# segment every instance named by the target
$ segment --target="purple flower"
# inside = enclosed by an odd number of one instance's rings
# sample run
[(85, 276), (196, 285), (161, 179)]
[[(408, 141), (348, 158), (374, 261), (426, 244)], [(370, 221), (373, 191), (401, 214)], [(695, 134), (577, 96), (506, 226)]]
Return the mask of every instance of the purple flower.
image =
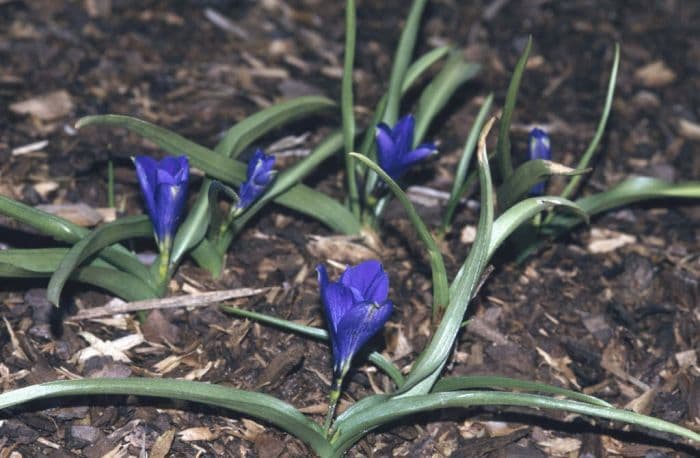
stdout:
[(262, 150), (257, 149), (248, 164), (247, 173), (247, 179), (241, 184), (239, 192), (239, 200), (235, 208), (239, 211), (245, 210), (262, 194), (272, 181), (276, 173), (273, 169), (275, 162), (275, 157), (272, 155), (266, 155)]
[(321, 264), (317, 266), (318, 280), (325, 314), (329, 324), (329, 331), (334, 361), (334, 376), (343, 377), (349, 368), (351, 360), (360, 348), (375, 334), (382, 328), (392, 312), (393, 304), (387, 298), (389, 286), (389, 279), (378, 260), (370, 260), (353, 267), (347, 267), (338, 282), (330, 282), (325, 267)]
[(146, 205), (154, 230), (155, 237), (161, 251), (169, 248), (178, 225), (187, 194), (187, 186), (189, 178), (189, 163), (186, 156), (172, 157), (166, 157), (159, 162), (148, 156), (137, 156), (133, 158), (138, 178)]
[[(528, 151), (530, 160), (535, 160), (539, 159), (546, 160), (551, 160), (551, 149), (549, 136), (543, 129), (537, 128), (533, 128), (529, 134)], [(540, 195), (544, 194), (545, 188), (545, 182), (540, 182), (532, 187), (530, 191), (530, 195)]]
[(376, 131), (376, 139), (378, 163), (383, 170), (391, 177), (396, 180), (402, 176), (411, 165), (436, 152), (436, 147), (431, 143), (424, 143), (413, 149), (414, 133), (414, 129), (415, 121), (413, 115), (409, 114), (399, 120), (393, 129), (383, 123), (378, 125)]

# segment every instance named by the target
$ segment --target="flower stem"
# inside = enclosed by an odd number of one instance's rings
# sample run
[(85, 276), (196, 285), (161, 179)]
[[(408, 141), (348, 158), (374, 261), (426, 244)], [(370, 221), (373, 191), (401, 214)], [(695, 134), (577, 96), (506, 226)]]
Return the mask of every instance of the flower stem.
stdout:
[(328, 434), (334, 415), (341, 393), (340, 388), (342, 384), (343, 377), (340, 376), (333, 381), (329, 395), (329, 402), (327, 414), (325, 419), (323, 428), (325, 433)]

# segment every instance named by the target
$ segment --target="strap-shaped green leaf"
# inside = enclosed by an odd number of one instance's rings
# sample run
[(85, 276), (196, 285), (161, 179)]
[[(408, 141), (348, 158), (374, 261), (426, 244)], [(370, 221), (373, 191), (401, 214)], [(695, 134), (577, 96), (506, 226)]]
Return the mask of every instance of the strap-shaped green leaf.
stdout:
[(579, 175), (590, 172), (590, 169), (573, 169), (562, 164), (547, 160), (538, 159), (536, 160), (529, 160), (522, 164), (502, 183), (497, 192), (497, 204), (502, 212), (507, 209), (527, 195), (530, 189), (535, 185), (554, 175), (560, 175), (568, 176)]
[[(0, 271), (0, 276), (17, 277), (27, 276), (28, 277), (49, 277), (58, 267), (60, 263), (68, 252), (69, 248), (63, 248), (14, 249), (0, 250), (0, 263), (4, 266), (4, 270)], [(110, 268), (110, 264), (99, 258), (90, 261), (90, 265), (99, 267)], [(17, 275), (11, 275), (12, 267), (16, 268)], [(20, 275), (23, 271), (27, 275)]]
[[(152, 298), (157, 297), (154, 288), (138, 277), (118, 270), (100, 258), (96, 258), (89, 262), (89, 265), (77, 269), (72, 272), (70, 279), (102, 288), (118, 296), (130, 301)], [(43, 248), (41, 249), (18, 249), (0, 250), (0, 278), (48, 278), (57, 270), (60, 263), (68, 253), (69, 248)]]
[(235, 158), (248, 146), (267, 133), (292, 121), (327, 110), (333, 109), (336, 105), (332, 100), (319, 96), (303, 96), (279, 103), (258, 112), (244, 119), (229, 129), (215, 148), (216, 152), (225, 156)]
[(494, 195), (486, 148), (486, 138), (495, 118), (491, 118), (482, 129), (477, 153), (481, 191), (481, 210), (476, 239), (466, 260), (449, 289), (450, 302), (440, 323), (428, 345), (421, 353), (408, 376), (400, 397), (405, 397), (428, 393), (439, 376), (448, 358), (461, 326), (462, 320), (488, 261), (488, 256), (494, 213)]
[(203, 382), (169, 379), (133, 378), (109, 378), (56, 381), (22, 388), (0, 394), (0, 410), (38, 400), (79, 396), (82, 400), (87, 396), (112, 395), (144, 396), (195, 402), (228, 409), (272, 424), (304, 441), (320, 456), (329, 456), (331, 452), (329, 444), (318, 425), (306, 417), (292, 406), (267, 394), (246, 391)]
[[(228, 306), (220, 306), (222, 310), (237, 316), (247, 318), (284, 329), (291, 332), (327, 342), (329, 338), (327, 331), (323, 329), (305, 325), (291, 321), (259, 313)], [(399, 388), (403, 384), (404, 378), (399, 369), (389, 360), (380, 353), (376, 352), (371, 352), (368, 357), (369, 361), (374, 364), (386, 373), (396, 384)]]
[[(77, 128), (98, 124), (125, 128), (153, 142), (170, 153), (176, 155), (186, 154), (190, 158), (192, 165), (201, 169), (207, 174), (228, 184), (240, 184), (246, 178), (246, 165), (226, 157), (186, 139), (178, 134), (138, 119), (120, 115), (100, 115), (81, 118), (76, 125)], [(307, 215), (330, 227), (336, 231), (347, 234), (359, 234), (360, 226), (352, 214), (341, 204), (322, 193), (313, 190), (302, 184), (297, 184), (283, 194), (276, 197), (275, 201), (286, 207)]]
[(394, 125), (398, 119), (401, 98), (401, 94), (405, 76), (411, 62), (413, 53), (419, 30), (422, 16), (427, 0), (414, 0), (400, 38), (393, 61), (388, 90), (386, 108), (383, 115), (382, 121), (390, 125)]
[(549, 409), (580, 414), (642, 426), (656, 431), (669, 433), (698, 442), (700, 442), (700, 434), (667, 421), (639, 414), (626, 410), (594, 405), (573, 400), (559, 399), (534, 394), (484, 391), (457, 391), (396, 398), (361, 409), (355, 409), (353, 415), (339, 418), (335, 425), (337, 431), (331, 441), (334, 451), (334, 456), (340, 456), (356, 442), (370, 431), (382, 425), (423, 412), (452, 408), (466, 408), (476, 406), (519, 406), (537, 409)]
[[(217, 200), (219, 193), (223, 192), (235, 201), (239, 200), (237, 194), (229, 187), (217, 181), (205, 180), (195, 203), (178, 231), (174, 240), (170, 263), (172, 266), (176, 266), (188, 251), (199, 244), (204, 238), (208, 231), (213, 212), (217, 204)], [(222, 258), (219, 254), (218, 258)]]
[(452, 221), (453, 216), (462, 195), (461, 189), (466, 180), (468, 167), (475, 149), (478, 138), (491, 107), (493, 100), (493, 94), (489, 94), (481, 107), (468, 135), (453, 182), (450, 194), (443, 217), (440, 233), (444, 235)]
[(542, 212), (555, 207), (562, 207), (571, 211), (575, 216), (566, 216), (576, 221), (588, 221), (588, 215), (584, 209), (576, 203), (560, 197), (550, 196), (542, 196), (522, 200), (510, 208), (493, 222), (491, 237), (488, 252), (488, 258), (490, 259), (503, 242), (519, 227), (523, 224), (530, 221), (534, 216)]
[(442, 255), (431, 233), (423, 221), (418, 214), (410, 200), (397, 183), (387, 174), (382, 170), (380, 166), (361, 154), (351, 153), (349, 155), (362, 162), (373, 171), (385, 182), (404, 208), (409, 218), (419, 237), (424, 244), (429, 255), (432, 274), (433, 288), (433, 319), (436, 323), (445, 308), (449, 304), (450, 298), (446, 271)]
[(523, 52), (518, 60), (509, 84), (504, 107), (499, 126), (498, 139), (496, 149), (496, 162), (500, 177), (502, 181), (507, 179), (513, 171), (511, 155), (510, 129), (512, 116), (516, 102), (523, 73), (528, 59), (532, 44), (532, 36), (530, 36)]
[(630, 178), (607, 191), (579, 199), (575, 202), (591, 216), (610, 209), (636, 202), (664, 198), (700, 198), (700, 181), (683, 182), (674, 184), (655, 178), (641, 176)]
[[(74, 244), (88, 234), (89, 230), (57, 216), (47, 213), (6, 197), (0, 195), (0, 213), (12, 218), (30, 227), (59, 241)], [(135, 268), (138, 261), (134, 255), (123, 247), (119, 246), (105, 248), (99, 255), (115, 266), (127, 270)], [(138, 275), (144, 272), (133, 272)]]
[[(354, 0), (346, 0), (344, 64), (341, 97), (341, 106), (342, 126), (345, 154), (355, 150), (354, 145), (356, 125), (353, 109), (354, 100), (353, 91), (353, 75), (356, 39), (356, 8)], [(355, 173), (355, 164), (349, 156), (344, 155), (345, 160), (346, 178), (348, 188), (348, 204), (356, 219), (360, 219), (360, 203), (357, 183)]]
[(604, 407), (614, 407), (606, 401), (579, 392), (543, 383), (517, 379), (508, 377), (484, 375), (472, 375), (470, 376), (460, 376), (446, 377), (439, 380), (435, 385), (432, 392), (460, 391), (480, 388), (494, 390), (509, 390), (514, 389), (526, 392), (536, 392), (562, 396), (576, 401)]
[(478, 63), (466, 61), (460, 52), (453, 52), (439, 73), (426, 87), (421, 94), (417, 107), (414, 140), (414, 147), (418, 145), (426, 135), (428, 128), (434, 119), (451, 99), (456, 91), (467, 81), (473, 78), (479, 71), (481, 67)]
[[(55, 305), (59, 307), (60, 295), (63, 287), (73, 272), (85, 260), (102, 249), (121, 240), (140, 237), (146, 237), (152, 235), (152, 226), (147, 216), (143, 215), (134, 216), (121, 218), (97, 228), (73, 246), (68, 252), (52, 276), (47, 289), (47, 299)], [(138, 278), (150, 279), (147, 269), (140, 263), (140, 267), (133, 266), (129, 272), (144, 275)]]
[[(615, 47), (613, 64), (610, 75), (606, 96), (605, 103), (595, 134), (586, 150), (580, 160), (577, 168), (582, 169), (587, 168), (602, 138), (612, 106), (617, 78), (620, 56), (620, 47), (618, 42)], [(561, 195), (562, 197), (567, 198), (571, 197), (576, 191), (581, 179), (581, 176), (575, 176), (567, 185)]]

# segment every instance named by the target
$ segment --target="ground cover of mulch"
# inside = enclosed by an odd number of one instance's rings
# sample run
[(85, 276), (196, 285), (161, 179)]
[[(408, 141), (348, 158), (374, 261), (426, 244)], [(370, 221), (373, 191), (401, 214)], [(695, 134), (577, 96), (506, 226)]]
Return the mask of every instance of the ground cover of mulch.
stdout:
[[(0, 193), (33, 205), (50, 206), (89, 226), (115, 217), (107, 207), (106, 162), (116, 160), (116, 213), (137, 214), (143, 210), (129, 156), (162, 153), (149, 143), (122, 131), (92, 128), (76, 133), (72, 123), (82, 115), (113, 113), (134, 115), (212, 147), (229, 125), (276, 101), (305, 94), (339, 94), (343, 36), (343, 2), (194, 0), (179, 2), (1, 0), (0, 15)], [(470, 320), (446, 369), (449, 374), (495, 374), (541, 381), (579, 390), (697, 430), (700, 426), (700, 374), (697, 358), (700, 315), (699, 206), (666, 201), (613, 211), (517, 265), (506, 247), (470, 310)], [(693, 2), (479, 1), (431, 1), (423, 23), (420, 51), (451, 42), (484, 66), (478, 78), (461, 90), (429, 134), (440, 144), (440, 156), (419, 168), (409, 181), (428, 188), (412, 188), (411, 194), (430, 225), (439, 223), (440, 192), (448, 190), (464, 139), (484, 96), (493, 91), (500, 108), (512, 68), (530, 33), (535, 42), (513, 120), (514, 151), (523, 155), (527, 130), (536, 123), (550, 130), (555, 160), (573, 165), (595, 131), (616, 40), (622, 45), (622, 61), (613, 112), (595, 171), (586, 182), (585, 193), (603, 190), (636, 173), (675, 181), (700, 178), (698, 101), (700, 48), (700, 5)], [(70, 320), (78, 311), (104, 305), (111, 297), (81, 286), (71, 287), (69, 305), (60, 320), (45, 298), (45, 282), (1, 280), (0, 381), (3, 390), (61, 378), (121, 376), (180, 377), (270, 393), (322, 419), (331, 375), (330, 351), (325, 345), (222, 313), (216, 306), (155, 311), (142, 326), (129, 314), (90, 320)], [(338, 240), (320, 224), (272, 206), (253, 221), (232, 246), (223, 275), (217, 280), (187, 261), (171, 283), (172, 295), (248, 287), (271, 287), (263, 294), (227, 303), (323, 327), (314, 268), (320, 262), (356, 262), (355, 257), (379, 257), (390, 274), (395, 311), (384, 335), (371, 344), (406, 369), (429, 339), (430, 268), (400, 207), (389, 209), (379, 254)], [(0, 456), (304, 456), (310, 452), (303, 443), (269, 426), (209, 407), (128, 397), (90, 397), (33, 404), (0, 417)], [(528, 410), (476, 408), (425, 415), (369, 435), (348, 452), (350, 456), (587, 456), (693, 456), (698, 451), (675, 439), (563, 414)], [(357, 113), (365, 119), (388, 79), (393, 51), (407, 9), (404, 1), (358, 2)], [(339, 119), (319, 116), (281, 130), (259, 142), (289, 166), (320, 140)], [(472, 204), (461, 209), (443, 246), (451, 275), (467, 254), (479, 212)], [(389, 379), (370, 365), (358, 363), (350, 378), (340, 409), (369, 394), (393, 389)], [(49, 246), (52, 242), (2, 219), (1, 247)], [(339, 163), (330, 161), (308, 183), (341, 198)], [(146, 242), (133, 246), (146, 254), (153, 247)]]

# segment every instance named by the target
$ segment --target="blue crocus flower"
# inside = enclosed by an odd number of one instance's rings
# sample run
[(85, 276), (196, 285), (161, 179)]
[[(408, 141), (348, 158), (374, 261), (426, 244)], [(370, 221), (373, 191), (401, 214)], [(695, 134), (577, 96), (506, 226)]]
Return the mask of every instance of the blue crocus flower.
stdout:
[[(546, 160), (551, 160), (551, 148), (549, 136), (543, 129), (537, 128), (533, 128), (529, 135), (528, 147), (529, 157), (530, 160), (535, 160), (539, 159)], [(530, 195), (542, 195), (545, 191), (545, 182), (540, 182), (532, 187), (530, 191)]]
[(317, 265), (318, 279), (322, 301), (329, 326), (329, 331), (334, 361), (334, 373), (336, 380), (342, 378), (348, 370), (353, 357), (366, 342), (384, 326), (392, 311), (393, 306), (391, 301), (387, 299), (389, 284), (388, 277), (378, 260), (370, 260), (353, 267), (347, 267), (338, 282), (330, 282), (324, 265)]
[(262, 194), (272, 181), (276, 173), (273, 169), (275, 162), (275, 157), (272, 155), (266, 155), (262, 150), (257, 149), (248, 164), (247, 173), (247, 179), (241, 184), (239, 192), (239, 200), (235, 207), (236, 212), (241, 212), (247, 208)]
[(180, 221), (180, 217), (186, 200), (189, 175), (189, 163), (186, 156), (174, 157), (166, 157), (159, 162), (148, 156), (137, 156), (133, 159), (135, 165), (140, 186), (153, 227), (156, 240), (162, 253), (169, 253), (172, 241)]
[(436, 152), (436, 148), (434, 144), (430, 143), (424, 143), (413, 149), (415, 119), (413, 115), (409, 114), (399, 120), (393, 129), (384, 123), (378, 125), (376, 131), (377, 156), (380, 167), (392, 178), (396, 180), (402, 176), (411, 165)]

